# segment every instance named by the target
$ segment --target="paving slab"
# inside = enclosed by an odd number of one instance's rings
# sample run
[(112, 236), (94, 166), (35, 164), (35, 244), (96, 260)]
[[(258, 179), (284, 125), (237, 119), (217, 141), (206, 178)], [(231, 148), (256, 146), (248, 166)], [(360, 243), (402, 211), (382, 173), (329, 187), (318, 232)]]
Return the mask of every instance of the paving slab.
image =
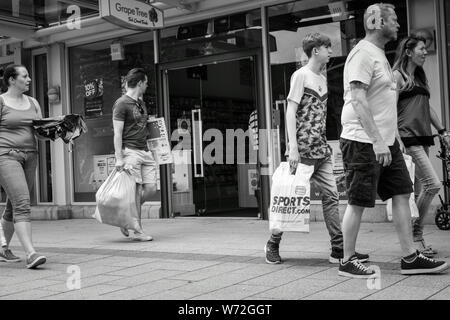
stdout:
[(164, 291), (179, 287), (187, 283), (186, 281), (178, 280), (174, 280), (162, 279), (148, 283), (130, 288), (123, 288), (110, 293), (105, 293), (102, 298), (107, 299), (122, 299), (126, 296), (126, 299), (136, 299), (144, 297), (154, 293), (158, 293)]
[(44, 300), (99, 300), (103, 299), (102, 295), (113, 292), (123, 289), (127, 289), (125, 287), (115, 286), (102, 284), (86, 288), (82, 288), (78, 290), (72, 290), (67, 292), (50, 295), (46, 296)]
[(246, 298), (268, 290), (273, 288), (269, 286), (251, 285), (244, 285), (238, 284), (240, 285), (235, 285), (214, 291), (207, 294), (199, 295), (193, 298), (193, 300), (241, 300)]
[(332, 287), (339, 282), (332, 280), (306, 279), (299, 279), (284, 285), (266, 291), (255, 295), (258, 297), (263, 297), (269, 299), (296, 300), (300, 299), (313, 294), (321, 291), (327, 288)]
[(323, 290), (303, 298), (301, 299), (304, 300), (360, 300), (367, 296), (367, 294), (362, 292), (345, 292), (330, 290)]
[(450, 287), (447, 287), (442, 290), (436, 293), (428, 298), (430, 300), (450, 300)]
[(423, 300), (427, 299), (437, 293), (441, 290), (434, 288), (422, 288), (406, 286), (391, 286), (387, 288), (376, 292), (364, 298), (363, 300)]
[[(102, 225), (91, 219), (48, 221), (33, 221), (33, 238), (38, 251), (48, 256), (48, 262), (37, 270), (26, 270), (24, 261), (13, 264), (0, 264), (0, 299), (104, 299), (119, 300), (136, 299), (155, 300), (178, 299), (231, 299), (235, 300), (284, 299), (290, 300), (303, 299), (333, 299), (450, 299), (450, 274), (448, 270), (440, 275), (402, 276), (399, 269), (400, 246), (392, 223), (362, 223), (356, 251), (370, 253), (371, 261), (367, 264), (381, 267), (381, 276), (378, 282), (340, 277), (337, 273), (337, 265), (328, 264), (330, 245), (326, 228), (323, 222), (312, 222), (310, 234), (284, 233), (280, 249), (284, 263), (279, 265), (269, 265), (265, 263), (263, 248), (269, 237), (268, 221), (201, 217), (152, 220), (143, 220), (144, 228), (154, 236), (154, 241), (147, 243), (137, 243), (123, 237), (117, 228)], [(425, 225), (425, 234), (427, 239), (439, 252), (438, 256), (450, 263), (450, 232), (438, 230), (435, 226)], [(68, 290), (66, 282), (71, 275), (68, 268), (74, 266), (81, 267), (81, 290)], [(24, 255), (18, 239), (14, 237), (11, 246), (16, 255)]]

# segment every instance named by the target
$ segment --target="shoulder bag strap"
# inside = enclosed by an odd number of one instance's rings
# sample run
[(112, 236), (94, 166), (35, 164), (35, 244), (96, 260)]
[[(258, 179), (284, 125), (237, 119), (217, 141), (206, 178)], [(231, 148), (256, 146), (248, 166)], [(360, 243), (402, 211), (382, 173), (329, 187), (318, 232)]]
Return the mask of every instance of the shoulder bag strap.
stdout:
[(4, 101), (3, 97), (0, 96), (0, 123), (2, 119), (2, 113)]
[(37, 116), (39, 116), (38, 108), (36, 104), (34, 103), (33, 99), (29, 96), (27, 96), (28, 99), (31, 105), (32, 104), (34, 106)]

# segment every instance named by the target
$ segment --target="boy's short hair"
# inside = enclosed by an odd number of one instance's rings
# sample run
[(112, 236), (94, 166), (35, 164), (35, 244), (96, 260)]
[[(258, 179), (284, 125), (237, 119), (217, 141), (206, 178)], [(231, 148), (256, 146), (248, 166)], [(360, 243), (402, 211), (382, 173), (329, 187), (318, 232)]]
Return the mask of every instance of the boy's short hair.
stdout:
[(140, 81), (144, 82), (145, 81), (147, 77), (143, 68), (135, 68), (131, 70), (130, 70), (126, 76), (126, 80), (125, 78), (128, 87), (131, 88), (135, 88), (139, 82)]
[(325, 35), (318, 33), (315, 33), (311, 34), (307, 34), (303, 40), (303, 50), (310, 59), (311, 57), (313, 48), (317, 48), (322, 46), (329, 47), (331, 46), (331, 43), (330, 38)]

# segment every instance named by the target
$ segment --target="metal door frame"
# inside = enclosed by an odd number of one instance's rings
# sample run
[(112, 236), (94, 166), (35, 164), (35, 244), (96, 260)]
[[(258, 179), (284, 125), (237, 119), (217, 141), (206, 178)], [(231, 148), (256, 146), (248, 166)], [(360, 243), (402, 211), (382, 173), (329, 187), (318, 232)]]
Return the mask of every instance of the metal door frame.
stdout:
[[(45, 48), (40, 48), (32, 51), (31, 54), (31, 65), (32, 79), (31, 90), (34, 96), (36, 96), (38, 76), (36, 74), (36, 63), (35, 59), (37, 56), (44, 55), (47, 61), (47, 69), (46, 67), (47, 77), (50, 75), (49, 69), (48, 50)], [(36, 198), (37, 205), (51, 205), (55, 204), (54, 189), (54, 183), (53, 178), (51, 182), (52, 184), (52, 192), (51, 196), (53, 201), (48, 201), (42, 202), (40, 201), (41, 189), (40, 182), (41, 179), (39, 170), (40, 164), (40, 158), (39, 156), (38, 166), (36, 171), (35, 180), (35, 186), (34, 190)], [(53, 154), (53, 147), (54, 149), (53, 143), (50, 143), (50, 158)], [(53, 166), (53, 159), (51, 159), (51, 166)], [(41, 105), (41, 111), (45, 107)], [(43, 114), (44, 118), (46, 116)], [(46, 92), (43, 94), (47, 94)]]
[[(254, 77), (256, 93), (256, 104), (259, 116), (265, 124), (266, 119), (264, 104), (263, 83), (262, 79), (263, 71), (263, 60), (261, 48), (246, 50), (235, 52), (216, 55), (205, 56), (187, 60), (157, 64), (157, 74), (162, 85), (160, 91), (162, 95), (161, 100), (162, 106), (159, 110), (163, 112), (158, 116), (164, 116), (168, 132), (172, 133), (172, 129), (170, 125), (169, 84), (169, 80), (168, 71), (172, 70), (185, 69), (191, 67), (215, 64), (246, 59), (254, 59), (255, 67), (255, 72)], [(167, 206), (162, 206), (166, 212), (161, 212), (161, 217), (166, 218), (173, 217), (172, 200), (172, 184), (171, 165), (162, 165), (160, 169), (161, 183), (163, 179), (167, 183), (161, 184), (161, 201), (167, 200)], [(270, 186), (265, 179), (261, 179), (261, 188), (269, 188)], [(263, 205), (265, 199), (260, 199)], [(164, 193), (168, 196), (163, 196)]]

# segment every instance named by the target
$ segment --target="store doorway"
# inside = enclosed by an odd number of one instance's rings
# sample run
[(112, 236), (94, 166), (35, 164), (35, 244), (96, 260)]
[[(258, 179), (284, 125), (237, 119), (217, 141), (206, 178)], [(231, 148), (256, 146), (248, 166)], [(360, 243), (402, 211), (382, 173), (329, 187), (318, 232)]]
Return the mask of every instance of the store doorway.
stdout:
[(256, 156), (247, 134), (250, 114), (257, 109), (258, 101), (256, 74), (256, 58), (252, 56), (223, 60), (214, 60), (166, 69), (164, 73), (167, 90), (165, 94), (170, 116), (170, 126), (172, 133), (172, 148), (178, 149), (182, 146), (183, 151), (174, 151), (176, 164), (172, 176), (172, 204), (175, 215), (187, 216), (248, 217), (259, 217), (258, 202), (255, 196), (256, 183)]
[[(37, 182), (35, 186), (37, 194), (37, 204), (49, 204), (53, 203), (52, 163), (51, 150), (51, 145), (50, 141), (43, 141), (39, 140), (38, 143), (39, 155), (37, 177)], [(43, 50), (38, 50), (33, 53), (32, 69), (33, 87), (33, 94), (39, 103), (43, 117), (45, 118), (50, 117), (50, 111), (48, 97), (47, 93), (49, 88), (48, 84), (47, 59), (47, 54)]]

